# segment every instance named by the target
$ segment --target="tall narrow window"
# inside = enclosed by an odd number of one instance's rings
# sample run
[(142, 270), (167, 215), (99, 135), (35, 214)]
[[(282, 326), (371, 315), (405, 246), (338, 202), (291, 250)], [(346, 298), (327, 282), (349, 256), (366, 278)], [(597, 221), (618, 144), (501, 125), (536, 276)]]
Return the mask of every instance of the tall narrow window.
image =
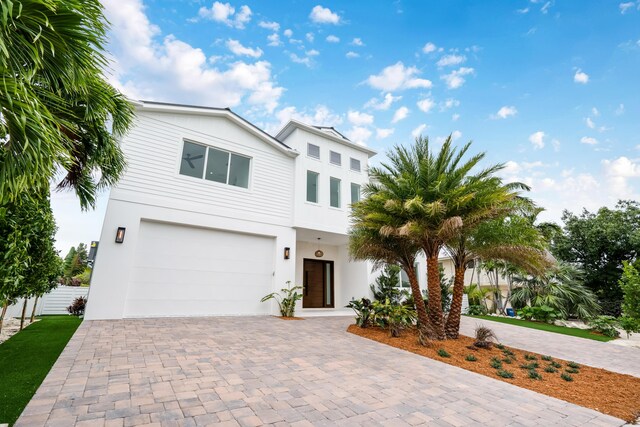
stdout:
[(350, 166), (351, 170), (359, 172), (361, 171), (361, 167), (360, 160), (352, 158), (350, 158)]
[(307, 171), (307, 192), (306, 201), (314, 203), (318, 203), (318, 182), (319, 174), (315, 172), (311, 171)]
[(333, 151), (330, 151), (330, 163), (340, 166), (341, 164), (341, 154)]
[(248, 188), (249, 178), (250, 159), (248, 157), (240, 156), (235, 154), (231, 154), (230, 168), (229, 173), (228, 184), (230, 185), (244, 188)]
[(180, 174), (198, 178), (202, 178), (203, 174), (205, 161), (206, 147), (185, 141), (183, 147), (182, 156), (180, 166)]
[(320, 147), (316, 145), (309, 143), (307, 145), (307, 155), (310, 157), (317, 158), (315, 159), (320, 159)]
[(341, 183), (340, 179), (335, 178), (330, 176), (330, 207), (340, 208), (340, 183)]
[(351, 183), (351, 202), (352, 204), (358, 202), (360, 199), (360, 193), (361, 189), (360, 185), (355, 183)]

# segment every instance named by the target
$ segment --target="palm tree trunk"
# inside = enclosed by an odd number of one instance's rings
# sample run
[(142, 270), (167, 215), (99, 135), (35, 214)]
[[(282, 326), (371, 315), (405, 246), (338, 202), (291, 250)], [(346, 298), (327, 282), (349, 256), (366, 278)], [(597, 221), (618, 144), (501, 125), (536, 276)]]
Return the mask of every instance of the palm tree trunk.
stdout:
[(453, 294), (451, 306), (445, 327), (446, 337), (450, 339), (457, 339), (459, 335), (460, 322), (464, 289), (464, 282), (465, 266), (463, 262), (460, 266), (456, 262), (453, 289)]
[(415, 268), (407, 266), (405, 266), (404, 269), (408, 277), (410, 283), (413, 299), (414, 297), (415, 306), (418, 319), (418, 328), (428, 325), (429, 320), (428, 319), (427, 312), (422, 294), (420, 290), (419, 283), (416, 273)]
[(2, 309), (2, 310), (0, 314), (0, 333), (1, 333), (5, 316), (8, 308), (8, 301), (7, 301), (3, 304)]
[(437, 340), (443, 340), (446, 338), (444, 328), (441, 298), (440, 280), (438, 258), (438, 252), (440, 251), (434, 250), (427, 258), (427, 276), (428, 280), (427, 284), (428, 292), (428, 316), (435, 335)]
[(25, 296), (21, 315), (20, 327), (19, 329), (20, 331), (23, 330), (25, 317), (26, 316), (26, 312), (28, 300), (28, 297)]
[(30, 323), (33, 323), (34, 321), (35, 316), (36, 312), (37, 302), (38, 304), (39, 295), (36, 295), (34, 303), (33, 308), (30, 319)]

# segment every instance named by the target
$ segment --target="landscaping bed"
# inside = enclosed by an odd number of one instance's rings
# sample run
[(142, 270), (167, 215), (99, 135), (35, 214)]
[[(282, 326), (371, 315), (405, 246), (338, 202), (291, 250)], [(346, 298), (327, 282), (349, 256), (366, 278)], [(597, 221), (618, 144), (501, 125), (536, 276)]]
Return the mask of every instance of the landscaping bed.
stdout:
[[(486, 349), (473, 347), (474, 339), (462, 335), (458, 340), (433, 341), (433, 347), (425, 347), (418, 344), (416, 329), (407, 330), (399, 337), (391, 338), (388, 331), (377, 327), (361, 328), (355, 325), (350, 325), (347, 332), (398, 348), (525, 388), (632, 422), (636, 421), (640, 413), (640, 378), (582, 365), (577, 365), (571, 362), (501, 345)], [(541, 379), (532, 379), (529, 368), (525, 369), (520, 365), (530, 365), (538, 363), (538, 368), (532, 369)], [(505, 378), (498, 375), (499, 370), (513, 374), (513, 378)], [(553, 364), (557, 365), (556, 372), (545, 372)], [(467, 360), (471, 354), (477, 361)], [(510, 359), (511, 363), (507, 363), (504, 359)], [(566, 379), (560, 378), (563, 374)]]

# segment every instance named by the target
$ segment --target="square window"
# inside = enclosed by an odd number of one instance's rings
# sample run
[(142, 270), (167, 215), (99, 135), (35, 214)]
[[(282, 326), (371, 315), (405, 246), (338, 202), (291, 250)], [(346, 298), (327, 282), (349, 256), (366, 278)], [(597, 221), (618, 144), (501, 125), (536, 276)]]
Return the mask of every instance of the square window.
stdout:
[(315, 159), (320, 159), (320, 147), (316, 145), (308, 143), (307, 155), (310, 157), (317, 158)]
[(352, 204), (357, 202), (360, 201), (361, 193), (361, 189), (360, 185), (355, 183), (351, 183), (351, 202)]
[(319, 174), (315, 172), (311, 171), (307, 171), (307, 192), (306, 201), (314, 203), (318, 203), (318, 186)]
[(200, 145), (185, 141), (183, 145), (183, 149), (179, 173), (183, 175), (199, 178), (203, 177), (204, 166), (205, 162), (206, 147)]
[(330, 151), (330, 163), (334, 164), (335, 165), (341, 165), (341, 154), (333, 151)]
[(227, 179), (229, 162), (229, 153), (227, 152), (212, 148), (209, 148), (205, 178), (205, 179), (221, 183), (227, 183)]
[(360, 160), (352, 158), (350, 158), (350, 166), (351, 170), (359, 172), (361, 171), (361, 165)]
[(250, 159), (246, 157), (234, 154), (231, 154), (231, 158), (228, 182), (229, 185), (245, 188), (248, 188), (249, 181)]
[(340, 179), (335, 178), (330, 176), (330, 207), (340, 208), (340, 183), (341, 183)]

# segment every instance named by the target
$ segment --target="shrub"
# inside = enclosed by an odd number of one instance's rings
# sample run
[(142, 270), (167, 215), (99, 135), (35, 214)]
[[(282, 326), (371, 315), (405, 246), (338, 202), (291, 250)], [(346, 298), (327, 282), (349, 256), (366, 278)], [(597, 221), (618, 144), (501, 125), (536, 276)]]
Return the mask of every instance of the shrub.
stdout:
[(619, 284), (623, 292), (623, 298), (622, 309), (623, 315), (621, 325), (628, 335), (634, 332), (640, 332), (640, 271), (630, 263), (624, 261), (622, 275), (619, 281)]
[(383, 328), (388, 328), (392, 337), (398, 337), (402, 331), (413, 323), (416, 317), (415, 311), (413, 308), (403, 305), (394, 305), (388, 299), (383, 302), (377, 301), (373, 301), (373, 321), (379, 326)]
[(503, 378), (507, 378), (509, 379), (514, 377), (514, 374), (511, 372), (503, 369), (499, 369), (497, 372), (497, 375)]
[(496, 349), (497, 348), (500, 350), (505, 350), (505, 346), (502, 344), (500, 343), (496, 345)]
[(579, 369), (573, 368), (567, 368), (566, 367), (565, 372), (572, 374), (574, 374), (579, 373)]
[(506, 348), (502, 350), (502, 351), (505, 356), (510, 356), (508, 357), (516, 358), (516, 355), (509, 349)]
[(572, 361), (571, 361), (567, 363), (567, 367), (568, 366), (571, 368), (575, 369), (579, 369), (580, 367), (580, 365)]
[(541, 358), (543, 361), (551, 361), (553, 360), (551, 356), (545, 355), (541, 356)]
[(470, 305), (467, 310), (467, 314), (469, 315), (476, 316), (483, 315), (487, 314), (487, 311), (484, 306), (480, 305)]
[(532, 354), (525, 354), (524, 356), (525, 360), (534, 361), (532, 360), (537, 360), (537, 356), (536, 356)]
[(562, 364), (555, 361), (553, 361), (550, 363), (550, 367), (551, 366), (555, 368), (561, 368), (562, 366)]
[(475, 339), (474, 346), (481, 348), (489, 348), (493, 345), (492, 341), (497, 340), (495, 333), (489, 328), (482, 326), (477, 326), (475, 330)]
[(477, 359), (473, 354), (468, 354), (465, 358), (466, 361), (474, 362), (478, 360)]
[(507, 364), (512, 364), (512, 363), (514, 359), (510, 357), (507, 357), (502, 360), (502, 361)]
[(566, 373), (562, 373), (561, 376), (562, 379), (568, 382), (569, 382), (573, 381), (573, 377), (570, 375)]
[(77, 316), (83, 315), (85, 310), (87, 299), (81, 296), (82, 297), (77, 297), (72, 303), (71, 305), (67, 307), (67, 311), (71, 314)]
[(548, 373), (554, 373), (558, 372), (558, 370), (552, 366), (547, 366), (544, 371)]
[(346, 307), (351, 308), (356, 314), (356, 325), (362, 327), (360, 328), (365, 328), (371, 324), (372, 320), (373, 308), (372, 304), (370, 300), (366, 298), (362, 298), (359, 300), (354, 300), (350, 301)]
[(500, 369), (502, 368), (502, 361), (496, 357), (492, 357), (490, 363), (491, 368)]
[(287, 280), (287, 288), (282, 288), (281, 291), (282, 295), (275, 292), (268, 294), (261, 299), (261, 302), (265, 302), (270, 299), (275, 299), (279, 306), (279, 310), (282, 317), (294, 317), (295, 313), (295, 306), (297, 301), (303, 298), (303, 294), (296, 291), (303, 288), (300, 286), (291, 287), (291, 282)]
[(626, 332), (628, 338), (634, 333), (640, 332), (640, 319), (637, 319), (624, 315), (618, 319), (619, 326)]
[(606, 315), (603, 315), (592, 318), (588, 323), (592, 330), (602, 334), (609, 337), (619, 337), (619, 333), (616, 327), (618, 323), (617, 319), (615, 317)]
[(445, 349), (441, 348), (439, 349), (438, 349), (437, 353), (440, 357), (447, 358), (451, 357), (451, 356)]
[(524, 364), (520, 365), (520, 368), (524, 369), (533, 370), (537, 369), (539, 366), (540, 365), (536, 362), (530, 362), (532, 363)]
[(542, 380), (542, 376), (534, 369), (530, 369), (528, 372), (528, 377), (531, 379), (538, 380)]
[(554, 308), (550, 307), (546, 305), (540, 306), (528, 306), (524, 307), (518, 311), (518, 315), (523, 318), (527, 320), (535, 320), (540, 322), (551, 323), (555, 320), (561, 317), (561, 313)]
[(375, 284), (371, 284), (370, 288), (375, 300), (382, 302), (389, 300), (391, 304), (396, 305), (400, 303), (401, 297), (401, 293), (398, 287), (400, 280), (401, 267), (393, 264), (386, 264), (381, 273), (375, 280)]

